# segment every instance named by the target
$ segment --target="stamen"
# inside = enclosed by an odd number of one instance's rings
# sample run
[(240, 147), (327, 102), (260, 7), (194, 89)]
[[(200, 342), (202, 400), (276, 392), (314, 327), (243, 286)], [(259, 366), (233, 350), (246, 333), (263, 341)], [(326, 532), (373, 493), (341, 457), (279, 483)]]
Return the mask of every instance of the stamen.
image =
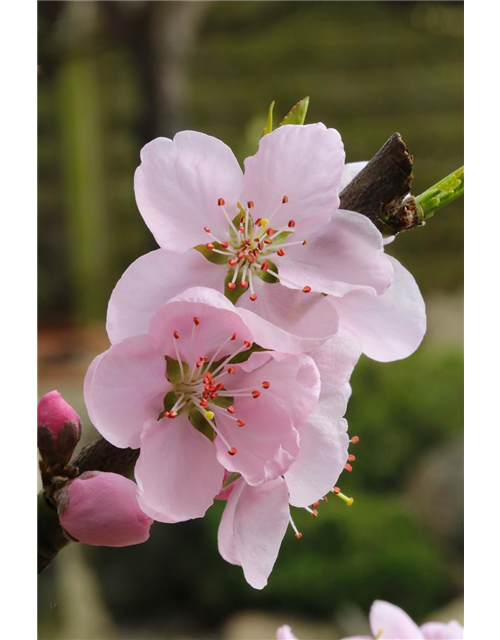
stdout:
[(337, 497), (344, 501), (347, 506), (351, 506), (353, 504), (354, 500), (352, 497), (348, 497), (341, 493), (340, 490), (338, 492), (334, 492)]
[(226, 211), (224, 207), (225, 203), (225, 201), (223, 198), (219, 198), (218, 201), (218, 207), (219, 205), (231, 227), (236, 235), (238, 235), (238, 232), (231, 219)]
[(173, 342), (176, 355), (177, 361), (179, 365), (179, 369), (181, 377), (181, 382), (184, 382), (184, 368), (180, 356), (177, 345), (177, 339), (179, 339), (179, 333), (175, 330), (173, 336), (174, 337), (174, 341)]
[(352, 472), (353, 470), (352, 466), (348, 463), (346, 463), (344, 467), (344, 469), (348, 471), (348, 472)]
[(237, 451), (238, 450), (234, 447), (231, 447), (228, 451), (229, 455), (233, 456), (236, 455)]
[(351, 444), (355, 444), (359, 443), (360, 439), (358, 436), (353, 436), (349, 441)]
[(307, 293), (311, 292), (311, 288), (310, 286), (306, 286), (301, 290), (305, 293)]
[(193, 320), (194, 323), (197, 327), (200, 323), (200, 319), (198, 317), (194, 317)]
[(299, 532), (290, 514), (289, 519), (290, 523), (297, 539), (301, 539), (302, 537), (302, 533)]
[(227, 412), (231, 413), (229, 414), (234, 414), (235, 412), (235, 410), (233, 406), (232, 405), (228, 407), (227, 408)]
[(270, 385), (270, 382), (267, 381), (263, 381), (262, 383), (262, 387), (265, 389), (269, 389)]
[(225, 200), (223, 198), (219, 198), (218, 201), (218, 206), (224, 206), (225, 204)]
[(310, 507), (304, 507), (304, 509), (314, 517), (316, 517), (318, 516), (318, 512), (315, 508), (314, 510), (309, 508)]
[(178, 331), (174, 331), (173, 334), (173, 336), (176, 340), (179, 339), (180, 335)]
[(349, 454), (348, 457), (348, 461), (351, 462), (356, 460), (356, 458), (353, 454)]
[(252, 201), (248, 201), (247, 205), (248, 207), (248, 209), (250, 209), (254, 207), (254, 202)]
[(282, 204), (285, 204), (289, 202), (289, 200), (288, 196), (284, 195), (282, 200)]
[(285, 253), (283, 249), (281, 248), (277, 251), (277, 255), (281, 257), (285, 255)]
[(212, 250), (216, 249), (215, 248), (213, 244), (212, 243), (208, 243), (205, 245), (207, 249)]
[(290, 220), (288, 223), (288, 227), (290, 228), (294, 228), (296, 225), (295, 221), (294, 220)]

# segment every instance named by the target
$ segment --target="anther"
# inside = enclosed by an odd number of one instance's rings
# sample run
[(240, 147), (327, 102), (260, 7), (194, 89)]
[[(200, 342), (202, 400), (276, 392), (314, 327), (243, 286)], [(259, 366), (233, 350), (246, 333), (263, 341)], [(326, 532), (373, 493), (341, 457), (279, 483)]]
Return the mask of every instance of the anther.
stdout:
[(266, 271), (269, 267), (269, 265), (267, 261), (265, 261), (261, 266), (261, 270)]
[(235, 258), (231, 258), (228, 262), (230, 266), (236, 266), (238, 262), (239, 261)]
[(261, 219), (260, 217), (256, 219), (255, 224), (255, 225), (260, 226), (261, 226), (262, 218)]
[(255, 400), (256, 399), (260, 396), (260, 392), (257, 390), (253, 390), (252, 392), (252, 396)]
[(275, 230), (273, 228), (269, 227), (266, 232), (267, 235), (270, 236), (274, 234)]
[(269, 238), (266, 238), (264, 241), (265, 244), (270, 245), (274, 242)]
[(254, 206), (254, 202), (252, 201), (248, 201), (248, 203), (247, 204), (249, 209), (253, 208)]
[(311, 514), (313, 517), (317, 517), (318, 515), (318, 511), (315, 509), (314, 509)]
[(231, 447), (228, 451), (229, 455), (234, 456), (237, 452), (237, 451), (235, 447)]
[(211, 231), (210, 227), (206, 226), (204, 228), (205, 232), (210, 233)]
[(225, 204), (225, 200), (223, 198), (219, 198), (218, 201), (218, 206), (224, 206)]
[(230, 374), (234, 374), (236, 371), (235, 367), (233, 366), (232, 366), (228, 368), (227, 373)]
[(246, 254), (242, 251), (240, 251), (237, 255), (238, 260), (243, 260), (241, 259), (245, 258), (245, 256)]
[(289, 200), (288, 196), (284, 195), (286, 196), (283, 196), (282, 203), (285, 204), (289, 202)]
[(178, 331), (175, 330), (173, 333), (173, 337), (176, 339), (179, 339), (180, 335)]
[(314, 509), (319, 506), (319, 501), (317, 501), (311, 505), (311, 509)]
[(247, 258), (249, 263), (251, 264), (255, 262), (255, 258), (253, 254), (249, 253), (248, 257)]
[(250, 300), (252, 301), (256, 301), (257, 299), (257, 294), (253, 293), (250, 296)]
[(285, 255), (285, 253), (283, 249), (279, 249), (277, 252), (277, 255), (281, 257)]
[(344, 467), (344, 469), (348, 471), (348, 472), (352, 472), (353, 470), (352, 466), (348, 463), (346, 463)]
[(237, 424), (240, 428), (241, 427), (245, 426), (246, 423), (243, 420), (239, 419), (237, 420)]
[(294, 228), (296, 225), (295, 221), (294, 220), (290, 220), (288, 223), (288, 227), (290, 228)]
[(236, 339), (237, 335), (237, 334), (238, 333), (234, 332), (231, 337), (231, 340), (235, 341), (234, 340)]
[(248, 341), (244, 341), (244, 346), (247, 346), (245, 347), (249, 348), (251, 347), (251, 343)]
[(200, 319), (197, 317), (193, 317), (193, 321), (196, 326), (198, 326), (200, 323)]
[(336, 486), (332, 489), (332, 493), (336, 494), (336, 495), (340, 494), (340, 487)]
[(301, 539), (303, 535), (301, 532), (295, 534), (296, 539)]
[(262, 387), (265, 389), (269, 389), (270, 385), (270, 382), (267, 381), (263, 381), (262, 383)]
[(306, 286), (301, 290), (305, 293), (307, 293), (311, 292), (311, 288), (310, 286)]
[(205, 245), (207, 249), (212, 250), (214, 249), (214, 245), (212, 243), (208, 243)]
[(356, 458), (353, 454), (349, 454), (348, 457), (348, 461), (351, 462), (356, 460)]
[(246, 289), (248, 286), (248, 282), (244, 280), (241, 280), (240, 282), (240, 286), (244, 289)]
[(232, 405), (228, 407), (227, 408), (228, 413), (233, 414), (235, 413), (235, 410), (233, 406)]
[(353, 436), (349, 441), (351, 444), (355, 444), (359, 443), (360, 439), (358, 436)]
[(225, 249), (229, 247), (229, 243), (225, 241), (223, 242), (221, 242), (221, 247)]
[(328, 500), (327, 496), (325, 496), (322, 498), (323, 502), (327, 503), (328, 501)]
[(307, 244), (307, 240), (304, 240), (302, 243), (303, 246), (306, 246)]
[(236, 284), (231, 282), (232, 283), (228, 283), (227, 285), (230, 290), (234, 290), (236, 286)]

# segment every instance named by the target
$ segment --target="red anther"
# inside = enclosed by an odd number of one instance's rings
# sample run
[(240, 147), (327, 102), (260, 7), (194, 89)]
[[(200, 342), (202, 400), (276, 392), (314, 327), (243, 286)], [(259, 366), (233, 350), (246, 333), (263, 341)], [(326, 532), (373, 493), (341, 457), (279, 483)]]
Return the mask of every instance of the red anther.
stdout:
[(202, 366), (203, 362), (202, 360), (199, 360), (197, 361), (195, 366), (198, 368), (200, 368)]
[(257, 294), (253, 293), (250, 296), (250, 300), (252, 301), (256, 301), (257, 299)]
[(171, 412), (164, 412), (163, 415), (166, 419), (167, 418), (169, 417), (169, 413)]
[(256, 399), (260, 396), (260, 392), (258, 390), (254, 390), (250, 393), (252, 393), (252, 397), (255, 399)]
[(261, 270), (266, 271), (268, 270), (269, 266), (268, 262), (266, 260), (261, 266)]
[(286, 196), (283, 196), (282, 203), (284, 204), (288, 203), (289, 199), (288, 200), (288, 196), (284, 195)]
[(241, 251), (237, 254), (238, 261), (239, 260), (241, 260), (246, 257), (244, 256), (246, 255), (245, 252)]
[(261, 219), (260, 217), (256, 219), (255, 224), (256, 225), (261, 226), (262, 217)]
[(243, 420), (239, 419), (237, 420), (237, 424), (240, 428), (241, 427), (245, 426), (246, 423)]
[(172, 419), (176, 417), (177, 417), (178, 413), (175, 411), (170, 411), (168, 417)]
[(223, 390), (224, 388), (224, 383), (221, 382), (216, 385), (216, 390)]
[(239, 261), (235, 258), (231, 258), (228, 262), (230, 266), (236, 266), (236, 265), (238, 262)]
[(281, 257), (285, 255), (285, 253), (283, 249), (279, 249), (277, 252), (277, 255)]
[(212, 243), (208, 243), (205, 245), (207, 249), (212, 250), (214, 249), (214, 245)]
[(244, 341), (244, 346), (247, 346), (245, 347), (250, 348), (251, 346), (251, 342), (247, 341)]
[(267, 236), (270, 236), (274, 234), (275, 230), (273, 228), (269, 227), (266, 232)]
[(237, 336), (237, 334), (238, 333), (234, 332), (231, 337), (231, 340), (235, 340)]
[(244, 233), (244, 228), (241, 224), (239, 227), (239, 231), (242, 233)]
[(350, 439), (350, 443), (355, 444), (359, 443), (360, 439), (358, 436), (354, 436)]
[(295, 535), (296, 539), (301, 539), (303, 535), (303, 534), (299, 532), (300, 533), (296, 533)]
[(249, 263), (251, 264), (255, 262), (255, 258), (253, 254), (249, 253), (248, 258), (247, 258)]
[(321, 499), (326, 503), (328, 502), (328, 500), (327, 496), (325, 496)]
[(173, 333), (173, 337), (176, 339), (179, 339), (180, 335), (178, 331), (175, 330)]
[(311, 288), (310, 286), (306, 286), (301, 290), (305, 293), (307, 293), (311, 292)]
[(348, 463), (346, 463), (344, 467), (344, 469), (348, 471), (348, 472), (352, 472), (353, 470), (352, 466)]
[(230, 290), (234, 290), (236, 286), (236, 284), (232, 282), (231, 283), (227, 283), (229, 284), (227, 285)]
[(228, 407), (227, 408), (228, 413), (233, 414), (235, 413), (235, 410), (233, 406), (232, 405)]
[(204, 228), (205, 232), (210, 233), (211, 231), (210, 227), (206, 226)]
[(348, 457), (348, 461), (351, 462), (356, 460), (356, 458), (353, 454), (349, 454)]
[(200, 401), (200, 405), (204, 408), (206, 408), (208, 404), (208, 402), (206, 398), (202, 398)]
[(290, 220), (288, 223), (288, 227), (290, 228), (294, 228), (296, 225), (295, 221), (294, 220)]
[(340, 487), (336, 486), (332, 489), (332, 493), (337, 494), (339, 494), (341, 492)]
[(270, 382), (266, 381), (264, 381), (262, 382), (262, 386), (264, 389), (268, 389), (270, 386)]
[(206, 356), (200, 356), (200, 358), (199, 359), (204, 362), (208, 361), (208, 357)]
[(225, 249), (228, 248), (229, 244), (228, 242), (224, 241), (225, 242), (221, 242), (221, 247)]
[(235, 367), (233, 366), (232, 366), (228, 368), (227, 373), (230, 374), (234, 374), (236, 371)]
[(240, 219), (240, 225), (243, 225), (245, 221), (245, 216), (242, 216)]
[(241, 281), (240, 282), (240, 286), (244, 289), (246, 289), (248, 286), (248, 282), (243, 280)]
[(262, 251), (263, 249), (263, 243), (261, 242), (259, 242), (258, 245), (257, 244), (259, 250)]
[(314, 509), (319, 506), (319, 501), (317, 501), (311, 505), (311, 508)]
[(228, 452), (230, 454), (228, 455), (234, 456), (237, 452), (236, 448), (235, 447), (231, 447)]
[(314, 509), (311, 515), (313, 516), (311, 517), (317, 517), (318, 515), (318, 511), (315, 509)]
[(249, 209), (253, 208), (254, 206), (254, 202), (252, 201), (248, 201), (248, 203), (247, 204)]
[(265, 244), (270, 245), (274, 242), (270, 239), (268, 238), (267, 237), (264, 241)]
[(196, 326), (198, 326), (200, 323), (200, 319), (197, 317), (193, 317), (193, 321)]
[(224, 206), (225, 204), (225, 200), (223, 198), (219, 198), (218, 201), (218, 206)]

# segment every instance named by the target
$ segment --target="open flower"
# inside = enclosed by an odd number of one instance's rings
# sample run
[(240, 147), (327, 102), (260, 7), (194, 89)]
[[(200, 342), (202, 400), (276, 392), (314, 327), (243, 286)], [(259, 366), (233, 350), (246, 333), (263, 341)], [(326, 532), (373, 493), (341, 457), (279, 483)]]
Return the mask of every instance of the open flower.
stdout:
[(415, 350), (425, 333), (425, 313), (422, 299), (412, 276), (398, 263), (384, 254), (382, 235), (364, 215), (338, 209), (344, 159), (343, 145), (338, 132), (319, 123), (305, 126), (286, 125), (263, 137), (256, 155), (246, 159), (244, 176), (231, 150), (221, 140), (189, 130), (176, 135), (173, 140), (159, 138), (144, 146), (135, 178), (135, 193), (140, 212), (161, 247), (135, 261), (119, 281), (110, 300), (107, 328), (112, 343), (147, 330), (148, 322), (159, 306), (189, 286), (206, 286), (222, 292), (242, 309), (250, 310), (289, 333), (306, 338), (322, 338), (335, 332), (338, 322), (358, 335), (365, 353), (381, 361), (405, 357)]
[(141, 508), (154, 519), (165, 522), (175, 522), (203, 516), (222, 486), (224, 470), (240, 474), (248, 486), (256, 487), (285, 475), (305, 444), (299, 439), (299, 427), (317, 407), (320, 389), (320, 375), (313, 359), (303, 354), (290, 355), (265, 351), (254, 352), (257, 332), (260, 347), (272, 348), (279, 340), (279, 331), (249, 313), (243, 319), (231, 302), (220, 293), (207, 288), (195, 288), (186, 291), (161, 307), (151, 320), (148, 333), (127, 338), (96, 358), (90, 367), (85, 380), (85, 398), (91, 419), (101, 434), (117, 447), (142, 448), (135, 470)]
[[(430, 622), (423, 625), (419, 628), (403, 610), (396, 606), (384, 601), (375, 601), (371, 607), (370, 616), (370, 625), (373, 636), (376, 640), (463, 640), (464, 628), (456, 621), (446, 623)], [(371, 636), (357, 636), (343, 639), (346, 640), (372, 640)]]
[[(261, 589), (265, 586), (277, 558), (282, 540), (290, 524), (297, 538), (302, 537), (294, 523), (289, 506), (307, 509), (313, 516), (318, 513), (310, 507), (333, 489), (347, 461), (349, 441), (346, 422), (342, 417), (346, 408), (346, 401), (342, 391), (331, 385), (322, 385), (320, 400), (314, 412), (297, 427), (300, 437), (300, 448), (296, 459), (282, 476), (259, 486), (251, 486), (242, 478), (233, 483), (221, 497), (228, 499), (220, 524), (218, 536), (219, 550), (224, 559), (231, 563), (242, 567), (246, 579), (254, 588)], [(353, 499), (347, 499), (349, 505)]]

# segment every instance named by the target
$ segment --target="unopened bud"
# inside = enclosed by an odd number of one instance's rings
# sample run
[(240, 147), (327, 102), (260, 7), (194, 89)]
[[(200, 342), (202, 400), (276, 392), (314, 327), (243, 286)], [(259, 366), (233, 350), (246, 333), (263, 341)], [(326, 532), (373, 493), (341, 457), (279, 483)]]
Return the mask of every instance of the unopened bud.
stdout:
[(38, 447), (43, 461), (49, 466), (58, 463), (65, 465), (69, 462), (74, 450), (80, 439), (82, 430), (80, 418), (74, 409), (64, 400), (59, 392), (55, 390), (43, 396), (38, 405), (37, 417), (38, 427)]

